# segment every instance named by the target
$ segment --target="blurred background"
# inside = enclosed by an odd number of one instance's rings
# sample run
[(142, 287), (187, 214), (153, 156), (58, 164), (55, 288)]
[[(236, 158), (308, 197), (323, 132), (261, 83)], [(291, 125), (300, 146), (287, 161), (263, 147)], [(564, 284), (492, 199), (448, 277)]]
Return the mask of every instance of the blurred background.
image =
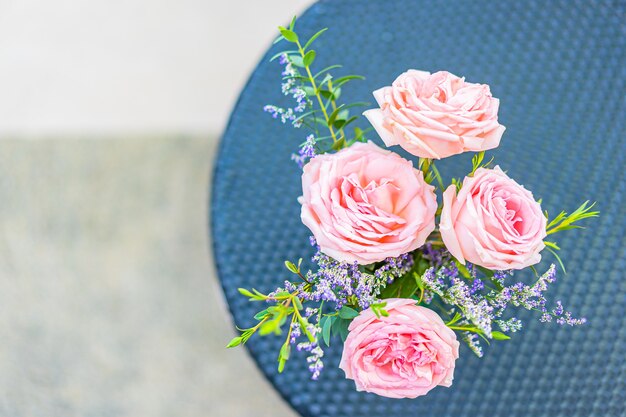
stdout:
[(55, 0), (0, 0), (0, 323), (0, 416), (294, 416), (259, 373), (244, 349), (228, 350), (223, 347), (235, 333), (211, 261), (207, 221), (210, 175), (217, 144), (240, 89), (274, 37), (276, 27), (310, 6), (310, 0)]

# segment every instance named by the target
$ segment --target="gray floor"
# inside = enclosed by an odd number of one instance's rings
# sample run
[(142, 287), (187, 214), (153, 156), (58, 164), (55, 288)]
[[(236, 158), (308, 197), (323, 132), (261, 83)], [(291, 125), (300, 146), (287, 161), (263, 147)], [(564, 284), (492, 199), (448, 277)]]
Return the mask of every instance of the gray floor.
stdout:
[(294, 416), (292, 412), (263, 379), (244, 350), (227, 350), (223, 347), (234, 334), (210, 258), (207, 234), (207, 185), (216, 142), (205, 138), (88, 139), (84, 140), (2, 140), (0, 158), (0, 363), (0, 415), (13, 417), (186, 416)]

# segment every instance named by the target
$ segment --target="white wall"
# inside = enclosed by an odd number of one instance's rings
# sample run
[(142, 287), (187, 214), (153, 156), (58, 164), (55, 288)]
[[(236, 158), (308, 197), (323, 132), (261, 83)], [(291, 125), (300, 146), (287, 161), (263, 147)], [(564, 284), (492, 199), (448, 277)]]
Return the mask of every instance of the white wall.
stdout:
[(221, 131), (240, 89), (256, 63), (275, 35), (276, 27), (308, 7), (310, 0), (0, 0), (0, 138), (11, 136), (41, 136), (164, 133), (188, 133), (213, 134)]

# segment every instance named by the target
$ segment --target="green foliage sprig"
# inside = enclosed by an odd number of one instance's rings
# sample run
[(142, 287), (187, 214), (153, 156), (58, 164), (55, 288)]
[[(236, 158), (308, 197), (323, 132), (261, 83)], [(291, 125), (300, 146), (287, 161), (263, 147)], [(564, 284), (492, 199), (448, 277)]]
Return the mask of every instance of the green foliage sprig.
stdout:
[[(295, 16), (288, 28), (279, 26), (280, 35), (275, 43), (283, 40), (294, 45), (296, 49), (285, 50), (275, 55), (273, 59), (285, 54), (290, 62), (297, 67), (304, 69), (305, 75), (297, 75), (292, 78), (303, 84), (302, 89), (313, 104), (317, 102), (313, 109), (302, 115), (297, 119), (317, 133), (315, 139), (317, 143), (327, 139), (333, 139), (330, 148), (322, 151), (336, 150), (344, 148), (357, 141), (366, 141), (365, 134), (369, 129), (365, 130), (355, 127), (352, 134), (348, 134), (346, 128), (358, 119), (357, 115), (350, 115), (350, 109), (370, 105), (365, 102), (358, 102), (346, 104), (339, 104), (338, 101), (341, 96), (343, 86), (353, 80), (363, 80), (364, 76), (351, 74), (335, 78), (330, 71), (341, 68), (341, 65), (336, 64), (328, 66), (314, 73), (313, 66), (317, 57), (317, 52), (311, 48), (314, 42), (327, 31), (327, 28), (321, 29), (312, 36), (302, 45), (300, 36), (295, 30)], [(329, 136), (320, 135), (319, 126), (328, 129)]]
[[(549, 221), (546, 228), (546, 233), (548, 235), (567, 230), (585, 228), (575, 223), (588, 218), (599, 217), (599, 211), (592, 211), (592, 210), (596, 203), (589, 204), (589, 201), (584, 201), (575, 211), (570, 214), (562, 210), (554, 219), (549, 220), (549, 215), (547, 211), (544, 212), (545, 216)], [(556, 241), (549, 241), (545, 240), (546, 249), (554, 255), (562, 270), (566, 273), (566, 269), (564, 264), (557, 252), (561, 249)]]

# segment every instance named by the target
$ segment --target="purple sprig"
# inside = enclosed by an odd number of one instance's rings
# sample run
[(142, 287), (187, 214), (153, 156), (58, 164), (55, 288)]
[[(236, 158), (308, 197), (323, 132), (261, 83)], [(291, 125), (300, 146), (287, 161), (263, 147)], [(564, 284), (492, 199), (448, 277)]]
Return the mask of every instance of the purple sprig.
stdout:
[(556, 267), (553, 263), (546, 273), (545, 273), (532, 285), (526, 285), (520, 282), (508, 287), (504, 287), (499, 293), (491, 292), (494, 298), (493, 303), (504, 311), (509, 303), (515, 306), (520, 306), (528, 310), (539, 310), (542, 314), (540, 321), (545, 322), (551, 322), (553, 318), (556, 318), (555, 322), (560, 325), (567, 325), (574, 326), (586, 323), (586, 318), (574, 318), (571, 312), (565, 311), (561, 301), (556, 301), (556, 307), (549, 311), (547, 305), (547, 300), (544, 294), (550, 285), (556, 281)]
[(309, 100), (301, 82), (297, 79), (300, 75), (297, 69), (293, 64), (287, 54), (282, 54), (279, 58), (279, 63), (285, 66), (282, 72), (284, 81), (281, 85), (281, 90), (284, 95), (290, 96), (296, 101), (296, 106), (292, 108), (284, 108), (273, 105), (267, 105), (263, 107), (264, 111), (270, 113), (275, 120), (279, 118), (283, 124), (290, 121), (294, 127), (299, 128), (302, 124), (302, 118), (298, 117), (298, 114), (303, 113), (310, 104)]
[(428, 261), (430, 266), (435, 268), (439, 268), (444, 264), (449, 262), (451, 258), (449, 252), (445, 250), (440, 249), (436, 249), (431, 243), (427, 243), (421, 248), (423, 258)]
[[(441, 262), (446, 257), (429, 247), (426, 251), (429, 261), (433, 266), (424, 273), (422, 280), (430, 293), (438, 295), (443, 302), (454, 306), (464, 319), (458, 322), (475, 326), (485, 336), (491, 339), (494, 323), (503, 332), (516, 332), (522, 330), (522, 321), (515, 317), (501, 318), (510, 306), (522, 307), (528, 310), (535, 310), (541, 313), (540, 322), (555, 322), (560, 325), (580, 325), (586, 322), (586, 318), (574, 318), (571, 312), (565, 310), (561, 302), (557, 301), (555, 307), (550, 310), (544, 293), (548, 290), (549, 286), (556, 281), (556, 268), (554, 264), (530, 286), (520, 282), (505, 286), (507, 277), (513, 275), (513, 271), (495, 271), (491, 280), (497, 289), (487, 287), (484, 281), (476, 276), (477, 268), (469, 264), (465, 266), (470, 273), (469, 278), (461, 277), (455, 262)], [(463, 339), (477, 355), (482, 356), (479, 338), (464, 333)], [(427, 304), (432, 300), (425, 298)]]
[(488, 338), (492, 338), (492, 321), (494, 318), (494, 310), (493, 306), (489, 304), (488, 300), (478, 294), (473, 294), (470, 288), (464, 280), (458, 276), (458, 268), (447, 266), (440, 268), (436, 273), (434, 267), (429, 268), (422, 277), (422, 279), (428, 289), (440, 296), (443, 301), (448, 304), (457, 306), (461, 311), (464, 317), (477, 327)]
[(315, 150), (316, 142), (315, 138), (312, 134), (306, 137), (306, 141), (301, 145), (299, 150), (298, 155), (292, 153), (291, 159), (295, 161), (301, 169), (302, 169), (308, 160), (312, 158), (316, 155), (316, 148)]
[(356, 302), (361, 309), (367, 309), (370, 305), (379, 301), (377, 297), (388, 282), (407, 273), (413, 265), (413, 259), (409, 253), (396, 258), (387, 258), (373, 273), (367, 272), (356, 263), (340, 262), (322, 253), (314, 238), (311, 238), (311, 243), (316, 249), (316, 254), (311, 258), (318, 268), (316, 272), (309, 271), (306, 277), (307, 281), (313, 285), (310, 291), (302, 295), (305, 300), (317, 302), (332, 302), (337, 310), (349, 303)]
[(383, 265), (374, 272), (376, 279), (385, 283), (388, 284), (398, 277), (402, 276), (410, 271), (414, 264), (414, 259), (411, 253), (407, 253), (395, 258), (391, 257), (386, 259)]
[[(321, 328), (316, 324), (309, 323), (307, 329), (315, 339), (313, 342), (309, 341), (302, 342), (297, 344), (296, 349), (299, 351), (304, 351), (309, 353), (307, 360), (309, 370), (312, 374), (311, 379), (316, 380), (319, 378), (320, 374), (324, 367), (322, 359), (324, 352), (318, 342), (317, 335), (321, 332)], [(306, 310), (312, 310), (311, 308)]]

